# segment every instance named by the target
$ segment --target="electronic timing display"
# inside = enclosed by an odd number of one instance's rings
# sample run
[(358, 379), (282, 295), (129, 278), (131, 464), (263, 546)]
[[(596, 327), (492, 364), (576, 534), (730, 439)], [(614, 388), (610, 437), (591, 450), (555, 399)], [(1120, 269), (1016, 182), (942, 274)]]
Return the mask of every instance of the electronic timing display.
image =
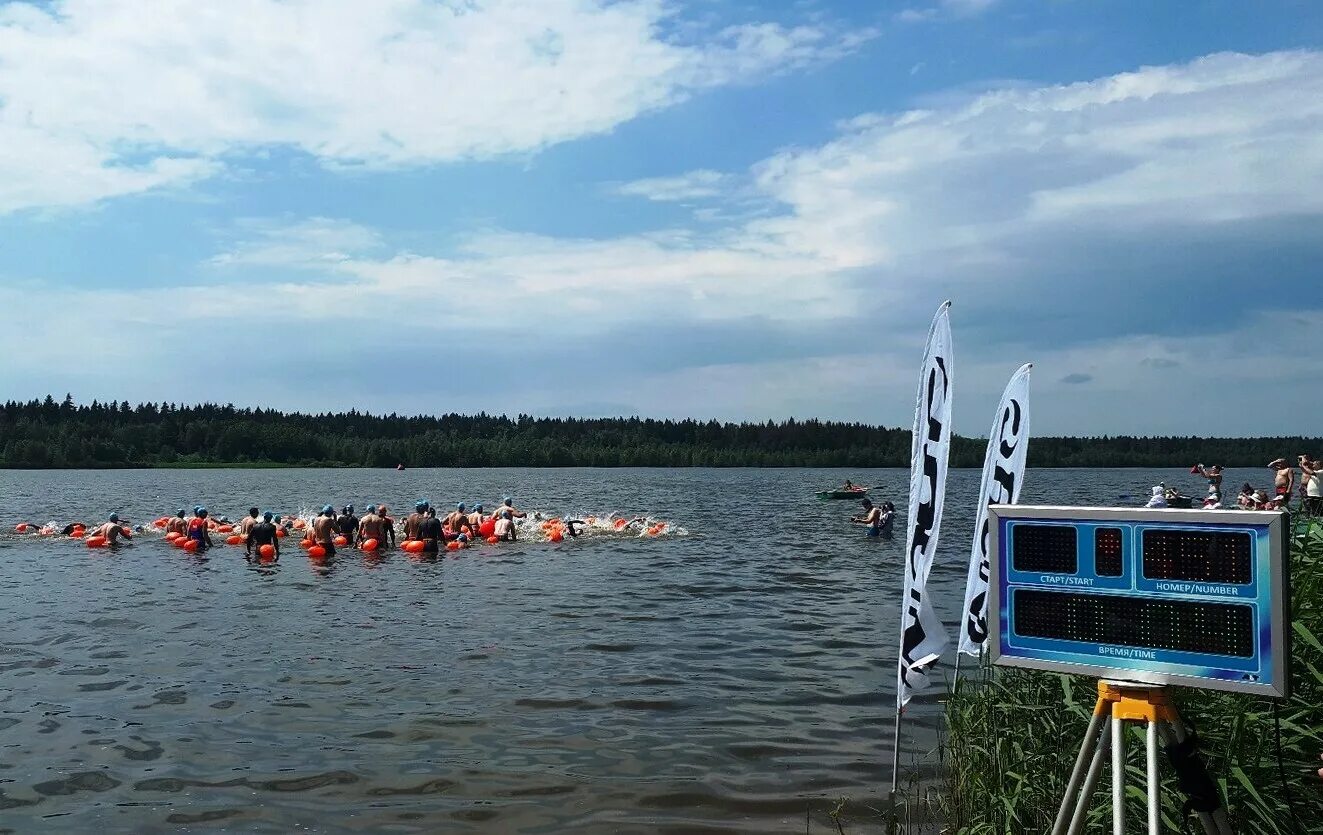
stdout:
[(991, 565), (988, 644), (995, 664), (1076, 673), (1153, 684), (1168, 684), (1286, 696), (1288, 582), (1285, 574), (1286, 516), (1279, 512), (1010, 506), (992, 506), (989, 519)]

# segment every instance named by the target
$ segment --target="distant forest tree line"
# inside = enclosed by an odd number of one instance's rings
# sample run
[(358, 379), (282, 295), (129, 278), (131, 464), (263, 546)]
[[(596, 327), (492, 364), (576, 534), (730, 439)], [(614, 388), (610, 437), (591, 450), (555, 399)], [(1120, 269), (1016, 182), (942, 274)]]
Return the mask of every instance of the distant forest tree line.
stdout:
[[(356, 412), (311, 415), (211, 404), (198, 405), (106, 403), (76, 404), (69, 395), (61, 402), (48, 395), (44, 401), (6, 402), (0, 412), (0, 468), (122, 468), (224, 464), (251, 465), (393, 467), (399, 462), (411, 467), (623, 467), (905, 467), (910, 461), (910, 430), (821, 420), (746, 423), (686, 420), (546, 418), (448, 414), (441, 416), (377, 416)], [(1228, 466), (1262, 466), (1274, 458), (1305, 453), (1323, 456), (1323, 440), (1316, 438), (1032, 437), (1028, 464), (1037, 467), (1161, 467), (1219, 463)], [(986, 439), (955, 437), (950, 462), (953, 467), (981, 467)]]

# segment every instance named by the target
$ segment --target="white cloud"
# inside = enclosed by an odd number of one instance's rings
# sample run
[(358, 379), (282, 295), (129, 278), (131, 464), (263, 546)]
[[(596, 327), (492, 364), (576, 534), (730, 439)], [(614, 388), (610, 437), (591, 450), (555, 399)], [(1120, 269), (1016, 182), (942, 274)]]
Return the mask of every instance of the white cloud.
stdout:
[[(625, 185), (644, 198), (728, 187), (727, 176), (779, 211), (773, 216), (597, 239), (570, 239), (495, 229), (470, 236), (445, 255), (411, 251), (358, 224), (322, 218), (243, 227), (248, 240), (227, 246), (212, 275), (261, 275), (264, 268), (298, 268), (300, 280), (264, 285), (262, 307), (174, 308), (165, 327), (143, 326), (145, 357), (165, 355), (172, 328), (186, 334), (204, 317), (222, 330), (262, 316), (305, 338), (328, 331), (393, 345), (404, 328), (426, 332), (425, 345), (490, 346), (527, 338), (529, 373), (556, 373), (565, 348), (621, 333), (608, 350), (619, 357), (688, 357), (683, 328), (750, 326), (747, 342), (780, 330), (816, 325), (829, 336), (819, 354), (733, 360), (719, 352), (628, 377), (610, 399), (664, 414), (816, 414), (903, 423), (918, 351), (894, 346), (914, 342), (941, 294), (954, 292), (962, 397), (991, 409), (1007, 373), (1033, 359), (1042, 431), (1301, 432), (1318, 393), (1294, 382), (1318, 376), (1320, 312), (1305, 298), (1297, 321), (1252, 314), (1284, 291), (1281, 276), (1247, 275), (1242, 293), (1219, 300), (1217, 325), (1202, 325), (1204, 278), (1188, 268), (1169, 275), (1158, 256), (1176, 251), (1184, 262), (1261, 223), (1288, 245), (1317, 246), (1317, 233), (1275, 223), (1283, 214), (1315, 219), (1323, 214), (1323, 53), (1289, 52), (1256, 56), (1227, 54), (1065, 86), (1020, 87), (955, 98), (904, 114), (867, 114), (842, 125), (840, 137), (819, 147), (786, 150), (742, 173), (699, 172)], [(84, 323), (71, 313), (72, 340), (95, 340), (114, 322), (177, 303), (177, 291), (125, 291), (77, 299), (77, 310), (97, 311)], [(15, 324), (0, 336), (0, 347), (32, 352), (44, 310), (72, 303), (40, 291), (0, 298)], [(1123, 329), (1100, 336), (1070, 332), (1049, 348), (1045, 336), (1062, 316), (1091, 319), (1099, 292), (1119, 314)], [(1176, 339), (1129, 320), (1155, 306), (1201, 333)], [(1009, 305), (1013, 321), (997, 323), (998, 340), (966, 335), (994, 301)], [(1061, 264), (1095, 269), (1091, 285), (1063, 286)], [(1102, 256), (1128, 262), (1128, 270), (1092, 264), (1100, 238), (1111, 246)], [(220, 299), (242, 298), (251, 280), (204, 295)], [(1263, 414), (1257, 404), (1269, 397), (1293, 405)], [(1059, 383), (1070, 375), (1089, 375), (1087, 384)], [(1292, 287), (1307, 287), (1313, 276), (1297, 274)], [(27, 362), (42, 368), (39, 349)], [(1221, 409), (1206, 408), (1210, 391)]]
[(726, 192), (725, 188), (731, 179), (729, 175), (710, 170), (695, 170), (678, 176), (640, 179), (616, 186), (616, 192), (623, 195), (643, 197), (653, 201), (686, 201), (720, 196)]
[(191, 181), (214, 172), (226, 155), (272, 146), (288, 146), (335, 165), (415, 165), (534, 151), (551, 144), (606, 131), (645, 112), (673, 104), (700, 89), (751, 80), (847, 52), (859, 40), (818, 27), (749, 23), (683, 42), (667, 35), (667, 21), (675, 10), (663, 0), (493, 0), (446, 4), (427, 0), (236, 0), (206, 3), (165, 0), (147, 5), (129, 0), (64, 0), (44, 6), (23, 2), (0, 5), (0, 211), (79, 203)]
[(902, 23), (914, 23), (927, 22), (942, 19), (956, 19), (977, 16), (987, 11), (997, 4), (1000, 0), (938, 0), (937, 4), (921, 8), (907, 8), (896, 14), (895, 19)]

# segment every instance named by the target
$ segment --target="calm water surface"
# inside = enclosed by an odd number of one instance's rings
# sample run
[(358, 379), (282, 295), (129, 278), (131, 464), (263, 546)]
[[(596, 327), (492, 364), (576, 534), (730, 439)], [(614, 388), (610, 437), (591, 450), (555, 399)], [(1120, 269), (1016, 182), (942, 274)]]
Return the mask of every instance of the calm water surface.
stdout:
[[(599, 533), (556, 545), (533, 541), (477, 548), (431, 563), (395, 551), (373, 561), (352, 552), (321, 568), (290, 546), (278, 567), (250, 568), (237, 547), (194, 558), (145, 536), (111, 554), (74, 542), (0, 534), (0, 826), (18, 832), (214, 830), (268, 832), (803, 832), (806, 809), (814, 809), (814, 831), (828, 831), (823, 810), (847, 796), (853, 827), (866, 829), (871, 807), (881, 807), (889, 777), (903, 523), (894, 541), (866, 540), (847, 520), (854, 503), (816, 501), (812, 493), (851, 478), (905, 508), (906, 470), (528, 470), (377, 470), (0, 472), (3, 531), (19, 521), (99, 521), (112, 509), (137, 523), (198, 502), (236, 518), (252, 504), (287, 512), (332, 504), (386, 502), (398, 513), (418, 498), (493, 502), (508, 493), (522, 506), (551, 513), (644, 515), (676, 527), (658, 539)], [(1198, 492), (1201, 482), (1183, 471), (1034, 471), (1026, 481), (1025, 503), (1134, 504), (1160, 478)], [(933, 590), (950, 625), (961, 602), (979, 473), (953, 470)], [(941, 706), (929, 695), (911, 709), (904, 762), (926, 776)], [(1266, 481), (1259, 471), (1227, 473), (1227, 488), (1249, 478)]]

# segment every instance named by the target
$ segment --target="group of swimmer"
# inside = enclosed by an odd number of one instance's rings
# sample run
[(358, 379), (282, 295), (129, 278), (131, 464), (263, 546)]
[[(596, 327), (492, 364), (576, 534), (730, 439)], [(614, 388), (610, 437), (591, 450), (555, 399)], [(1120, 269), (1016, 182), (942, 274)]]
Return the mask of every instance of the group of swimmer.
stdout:
[[(397, 524), (386, 505), (369, 504), (363, 516), (356, 515), (354, 505), (345, 505), (339, 513), (328, 504), (312, 519), (286, 517), (254, 507), (235, 524), (226, 517), (212, 518), (206, 506), (194, 506), (191, 519), (182, 507), (173, 516), (157, 519), (151, 525), (161, 530), (167, 540), (191, 553), (203, 552), (215, 546), (212, 534), (226, 537), (226, 544), (244, 546), (246, 559), (273, 562), (280, 560), (281, 540), (298, 530), (304, 534), (300, 544), (315, 559), (333, 558), (338, 548), (352, 547), (367, 552), (397, 546)], [(530, 516), (506, 496), (490, 515), (480, 502), (469, 507), (463, 501), (442, 517), (426, 498), (416, 501), (413, 512), (400, 523), (400, 547), (415, 553), (434, 554), (445, 548), (453, 550), (479, 539), (490, 543), (517, 541), (518, 533), (516, 521)], [(145, 526), (130, 527), (113, 511), (105, 523), (91, 528), (76, 521), (57, 530), (60, 534), (86, 540), (89, 547), (110, 547), (143, 531)], [(549, 542), (582, 535), (584, 525), (597, 523), (594, 516), (586, 520), (557, 518), (541, 521)], [(54, 525), (40, 526), (22, 522), (14, 527), (16, 533), (57, 534)], [(646, 517), (614, 520), (614, 529), (620, 532), (646, 522)], [(646, 534), (655, 535), (666, 529), (663, 522), (645, 528)]]

